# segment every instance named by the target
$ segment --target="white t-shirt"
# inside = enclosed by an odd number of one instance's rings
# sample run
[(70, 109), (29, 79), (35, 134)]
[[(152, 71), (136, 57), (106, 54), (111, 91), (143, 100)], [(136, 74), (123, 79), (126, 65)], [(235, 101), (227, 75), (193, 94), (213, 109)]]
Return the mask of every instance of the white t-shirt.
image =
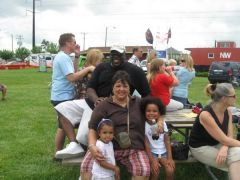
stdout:
[[(114, 165), (116, 164), (114, 154), (112, 141), (107, 144), (99, 140), (97, 140), (96, 144), (97, 148), (101, 151), (107, 162)], [(92, 174), (96, 177), (104, 178), (111, 177), (115, 175), (114, 171), (101, 167), (96, 161), (94, 161), (92, 170)]]
[[(159, 134), (159, 139), (157, 140), (153, 140), (152, 137), (151, 125), (150, 124), (146, 122), (145, 125), (145, 135), (147, 136), (150, 143), (151, 152), (155, 154), (162, 154), (166, 153), (166, 147), (164, 143), (164, 134)], [(164, 132), (168, 132), (168, 129), (166, 124), (164, 121)]]

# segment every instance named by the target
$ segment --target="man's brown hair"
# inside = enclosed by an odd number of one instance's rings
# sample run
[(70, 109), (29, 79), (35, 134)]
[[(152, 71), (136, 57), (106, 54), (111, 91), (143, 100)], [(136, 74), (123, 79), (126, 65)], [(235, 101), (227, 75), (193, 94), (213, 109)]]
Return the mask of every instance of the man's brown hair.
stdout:
[(65, 46), (66, 42), (68, 42), (72, 40), (73, 37), (74, 39), (75, 35), (71, 33), (63, 33), (65, 34), (61, 34), (59, 40), (59, 46), (61, 47)]

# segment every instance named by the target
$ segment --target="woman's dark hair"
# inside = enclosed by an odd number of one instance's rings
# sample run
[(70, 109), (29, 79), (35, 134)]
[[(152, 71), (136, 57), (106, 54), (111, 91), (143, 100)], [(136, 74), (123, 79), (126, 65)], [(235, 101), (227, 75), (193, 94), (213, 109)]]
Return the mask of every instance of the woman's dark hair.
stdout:
[(165, 115), (166, 113), (166, 108), (164, 104), (162, 103), (161, 99), (154, 97), (146, 97), (142, 99), (141, 100), (140, 106), (142, 114), (146, 115), (145, 114), (146, 109), (149, 104), (153, 104), (157, 106), (159, 111), (160, 115)]
[(112, 89), (114, 85), (117, 81), (119, 81), (124, 84), (128, 84), (130, 87), (130, 79), (129, 75), (126, 71), (122, 71), (121, 70), (117, 71), (114, 75), (112, 79)]
[(105, 125), (113, 127), (113, 122), (109, 119), (102, 119), (99, 123), (97, 127), (97, 132), (99, 133), (103, 126)]

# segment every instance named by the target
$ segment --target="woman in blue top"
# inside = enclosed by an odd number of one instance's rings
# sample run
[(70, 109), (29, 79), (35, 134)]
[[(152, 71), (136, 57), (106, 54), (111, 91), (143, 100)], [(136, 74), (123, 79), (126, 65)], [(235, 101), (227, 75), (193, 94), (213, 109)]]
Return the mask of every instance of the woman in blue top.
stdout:
[(195, 71), (193, 67), (193, 60), (191, 56), (187, 54), (181, 57), (180, 64), (181, 68), (176, 72), (176, 76), (179, 81), (179, 85), (175, 87), (174, 88), (172, 94), (172, 99), (173, 99), (182, 103), (183, 103), (184, 107), (187, 103), (188, 97), (188, 87), (192, 80), (195, 76)]

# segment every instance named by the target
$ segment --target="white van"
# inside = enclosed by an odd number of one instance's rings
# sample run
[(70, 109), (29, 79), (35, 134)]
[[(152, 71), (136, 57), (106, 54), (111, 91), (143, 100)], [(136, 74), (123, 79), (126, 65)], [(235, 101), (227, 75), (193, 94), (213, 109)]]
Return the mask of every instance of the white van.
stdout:
[(26, 60), (29, 61), (31, 66), (39, 66), (39, 61), (42, 60), (46, 61), (47, 68), (48, 67), (52, 67), (52, 63), (55, 56), (55, 54), (43, 53), (39, 53), (41, 54), (31, 54), (28, 58), (27, 56)]

